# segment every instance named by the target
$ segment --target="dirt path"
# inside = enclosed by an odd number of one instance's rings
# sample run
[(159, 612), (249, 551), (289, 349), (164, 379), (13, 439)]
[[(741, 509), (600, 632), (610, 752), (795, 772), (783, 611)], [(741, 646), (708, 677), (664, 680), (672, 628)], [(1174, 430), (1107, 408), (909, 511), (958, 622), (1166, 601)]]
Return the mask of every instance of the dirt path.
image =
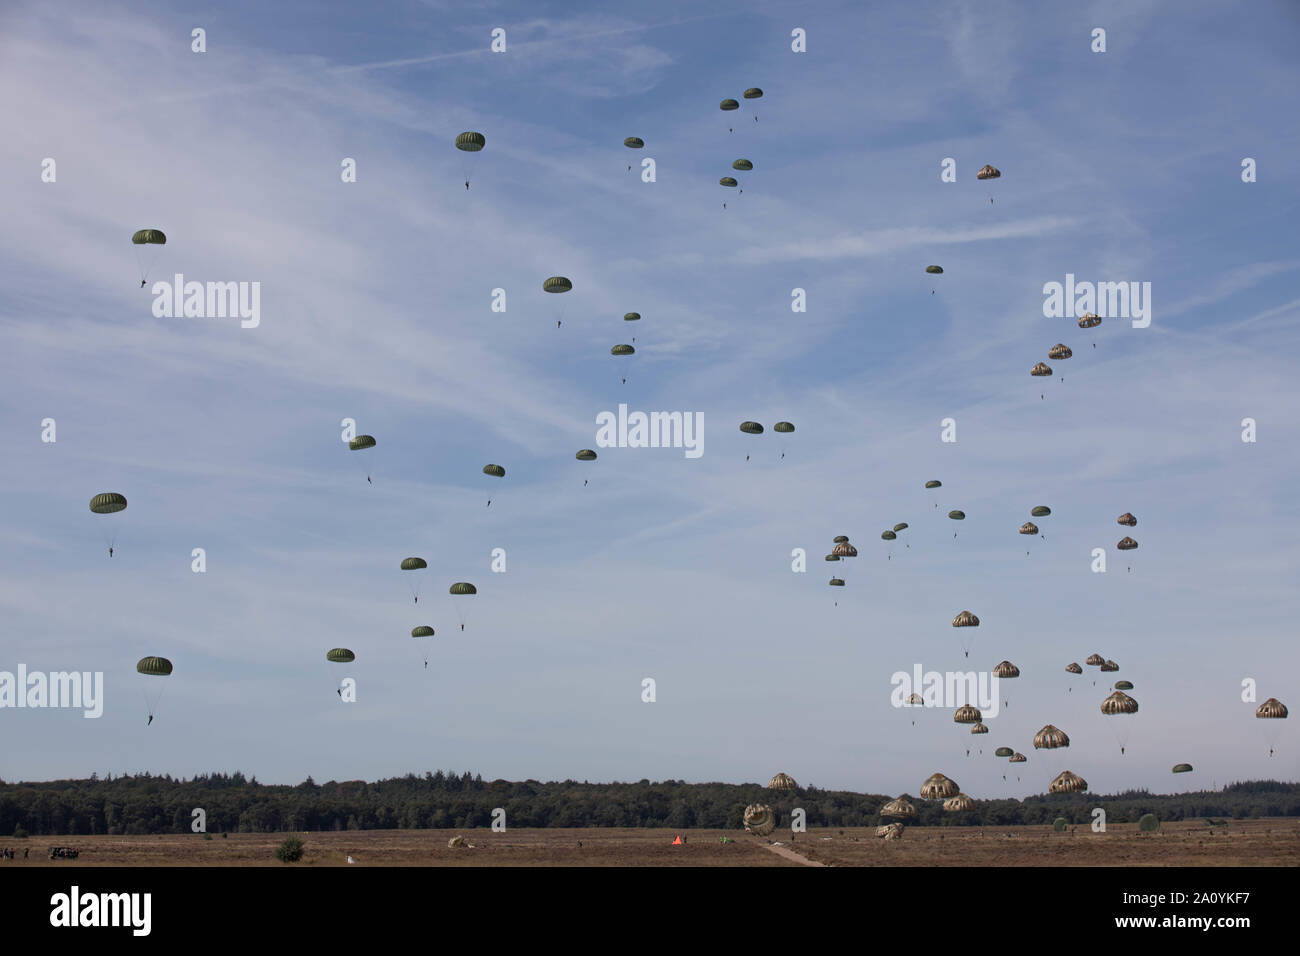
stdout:
[(806, 866), (824, 867), (825, 864), (807, 859), (798, 853), (784, 846), (769, 844), (766, 848), (781, 856)]

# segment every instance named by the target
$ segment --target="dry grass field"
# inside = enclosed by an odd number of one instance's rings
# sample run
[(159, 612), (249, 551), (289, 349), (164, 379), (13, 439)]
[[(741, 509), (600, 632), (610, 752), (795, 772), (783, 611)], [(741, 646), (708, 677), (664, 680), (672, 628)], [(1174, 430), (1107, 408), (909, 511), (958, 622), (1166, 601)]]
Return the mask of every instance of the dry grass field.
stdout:
[[(799, 866), (811, 863), (832, 866), (1300, 866), (1300, 820), (1277, 818), (1269, 820), (1230, 821), (1224, 826), (1210, 826), (1200, 820), (1164, 824), (1158, 833), (1140, 834), (1135, 824), (1112, 824), (1104, 834), (1093, 834), (1086, 824), (1060, 834), (1047, 827), (909, 828), (901, 840), (887, 842), (875, 837), (872, 829), (811, 829), (790, 844), (790, 833), (777, 831), (769, 839), (732, 831), (693, 830), (684, 832), (685, 844), (673, 846), (674, 831), (635, 829), (512, 830), (499, 834), (486, 830), (352, 831), (297, 834), (305, 841), (305, 856), (296, 866), (346, 866), (349, 854), (358, 866)], [(17, 860), (0, 861), (0, 867), (47, 866), (285, 866), (272, 855), (285, 834), (237, 834), (205, 840), (201, 835), (35, 837), (24, 840), (0, 839), (0, 845), (17, 849)], [(71, 846), (81, 851), (78, 860), (47, 860), (50, 845)], [(771, 851), (773, 841), (793, 849), (799, 862)], [(465, 837), (470, 847), (450, 849), (447, 841), (456, 834)]]

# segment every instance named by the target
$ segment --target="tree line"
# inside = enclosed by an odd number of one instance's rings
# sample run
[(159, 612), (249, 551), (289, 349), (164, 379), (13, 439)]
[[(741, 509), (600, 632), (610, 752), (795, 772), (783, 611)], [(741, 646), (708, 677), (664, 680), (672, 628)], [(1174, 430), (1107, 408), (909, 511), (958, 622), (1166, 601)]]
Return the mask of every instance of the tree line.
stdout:
[[(507, 826), (523, 828), (582, 828), (599, 827), (739, 829), (746, 805), (765, 802), (776, 810), (780, 826), (787, 826), (796, 807), (804, 808), (808, 827), (861, 827), (881, 824), (880, 809), (892, 796), (803, 787), (796, 791), (772, 791), (759, 784), (693, 783), (678, 780), (611, 783), (483, 780), (480, 775), (439, 771), (375, 781), (314, 782), (310, 777), (299, 785), (266, 785), (237, 772), (200, 775), (190, 779), (141, 774), (39, 782), (0, 783), (0, 835), (96, 835), (189, 833), (195, 807), (205, 810), (207, 832), (267, 832), (488, 827), (496, 807), (505, 809)], [(1300, 816), (1300, 784), (1250, 780), (1215, 790), (1168, 795), (1137, 791), (1102, 796), (1089, 794), (1039, 795), (1023, 799), (976, 800), (971, 812), (945, 813), (940, 803), (907, 796), (919, 812), (914, 824), (926, 826), (1048, 825), (1061, 816), (1072, 824), (1090, 824), (1094, 807), (1105, 807), (1108, 823), (1136, 822), (1146, 812), (1166, 821), (1199, 818), (1235, 819)]]

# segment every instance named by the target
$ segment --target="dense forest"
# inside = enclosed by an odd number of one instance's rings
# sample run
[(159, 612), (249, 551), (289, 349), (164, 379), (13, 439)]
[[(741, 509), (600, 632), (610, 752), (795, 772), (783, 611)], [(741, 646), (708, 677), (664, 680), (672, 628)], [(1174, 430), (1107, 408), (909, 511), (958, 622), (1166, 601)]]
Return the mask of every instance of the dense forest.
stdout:
[[(773, 806), (783, 827), (796, 807), (804, 808), (808, 827), (847, 827), (879, 824), (879, 810), (892, 796), (806, 788), (775, 792), (759, 784), (689, 783), (678, 781), (594, 784), (589, 782), (485, 781), (478, 775), (437, 772), (371, 782), (358, 781), (265, 785), (238, 773), (201, 775), (189, 780), (144, 774), (0, 785), (0, 835), (147, 834), (191, 832), (192, 810), (205, 810), (207, 832), (265, 832), (361, 829), (458, 828), (489, 827), (494, 808), (505, 808), (507, 827), (588, 827), (741, 828), (744, 806), (759, 801)], [(1104, 806), (1110, 823), (1133, 822), (1148, 812), (1165, 821), (1199, 817), (1234, 819), (1300, 815), (1300, 784), (1256, 781), (1232, 784), (1219, 791), (1161, 795), (1136, 790), (1108, 796), (1080, 794), (1034, 796), (1026, 799), (977, 800), (972, 812), (947, 813), (938, 802), (908, 796), (918, 810), (917, 824), (927, 826), (1019, 825), (1050, 823), (1059, 816), (1075, 824), (1089, 824), (1093, 807)]]

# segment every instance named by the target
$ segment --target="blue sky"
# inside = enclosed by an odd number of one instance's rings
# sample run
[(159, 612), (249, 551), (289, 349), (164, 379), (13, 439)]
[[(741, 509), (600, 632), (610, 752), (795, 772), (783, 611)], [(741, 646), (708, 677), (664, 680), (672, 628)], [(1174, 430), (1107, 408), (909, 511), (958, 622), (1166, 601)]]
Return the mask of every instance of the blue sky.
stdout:
[[(444, 766), (505, 778), (765, 780), (780, 769), (819, 787), (911, 793), (938, 770), (979, 798), (1040, 792), (1066, 766), (1101, 790), (1195, 788), (1242, 778), (1300, 776), (1300, 741), (1285, 721), (1274, 758), (1240, 681), (1295, 705), (1299, 659), (1293, 632), (1300, 296), (1297, 44), (1300, 18), (1292, 4), (1125, 3), (952, 3), (871, 4), (570, 4), (16, 4), (0, 12), (0, 78), (9, 130), (0, 145), (0, 201), (7, 212), (0, 263), (0, 410), (4, 427), (0, 669), (105, 671), (106, 712), (0, 710), (3, 779), (240, 769), (267, 782), (378, 777)], [(1022, 669), (978, 756), (948, 711), (897, 711), (888, 704), (895, 670), (989, 668), (1005, 658)], [(154, 317), (128, 239), (143, 226), (169, 235), (150, 278), (261, 282), (261, 324)], [(595, 464), (573, 460), (621, 400), (634, 409), (702, 412), (706, 454), (694, 461), (671, 449), (602, 449)], [(1150, 281), (1152, 326), (1109, 319), (1093, 334), (1042, 315), (1044, 282)], [(1096, 651), (1119, 662), (1141, 705), (1122, 757), (1089, 672), (1071, 686), (1063, 667)], [(157, 718), (148, 728), (138, 658), (153, 653), (174, 661)], [(338, 437), (344, 416), (377, 438), (372, 486)], [(340, 704), (327, 648), (352, 647), (359, 702)], [(821, 557), (843, 532), (862, 552), (833, 592)], [(445, 590), (460, 579), (479, 585), (462, 634)], [(1049, 721), (1072, 736), (1068, 752), (1034, 753), (1031, 735)], [(1057, 341), (1075, 349), (1056, 380), (1027, 375)], [(967, 607), (983, 620), (968, 661), (949, 621)], [(466, 192), (456, 133), (486, 134)], [(418, 608), (397, 563), (409, 554), (429, 560)], [(608, 352), (635, 329), (638, 351), (624, 386)], [(626, 170), (632, 134), (657, 163), (653, 184)], [(1016, 530), (1038, 503), (1053, 507), (1028, 555)], [(86, 509), (97, 491), (125, 493), (128, 511), (103, 519)], [(716, 184), (741, 155), (755, 162), (740, 196)], [(1004, 743), (1030, 755), (1017, 780), (990, 752)], [(1115, 551), (1123, 511), (1139, 516), (1131, 557)], [(765, 97), (727, 115), (716, 104), (753, 86)], [(409, 629), (434, 625), (429, 670)], [(575, 283), (562, 298), (540, 292), (555, 273)], [(891, 557), (878, 532), (911, 524)], [(1090, 572), (1092, 548), (1108, 549), (1109, 573)], [(492, 28), (507, 30), (507, 53), (487, 52)], [(1003, 170), (991, 188), (973, 175), (986, 162)], [(1107, 53), (1089, 52), (1092, 28), (1107, 29)], [(193, 547), (206, 548), (208, 572), (190, 573)], [(207, 29), (207, 53), (189, 51), (194, 26)], [(339, 181), (344, 157), (357, 159), (358, 182)], [(957, 159), (958, 182), (939, 181), (944, 157)], [(1258, 183), (1240, 181), (1242, 158), (1258, 162)], [(957, 443), (939, 442), (944, 417), (957, 420)], [(810, 555), (807, 574), (789, 570), (795, 547)], [(39, 441), (43, 418), (57, 420), (57, 443)], [(769, 426), (758, 439), (736, 430), (746, 418)], [(792, 28), (807, 30), (807, 53), (790, 51)], [(1258, 442), (1240, 441), (1244, 417), (1257, 419)], [(657, 680), (657, 703), (641, 702), (642, 678)], [(507, 549), (507, 573), (488, 570), (496, 547)], [(40, 181), (43, 158), (57, 160), (57, 183)], [(807, 313), (790, 311), (793, 288), (806, 289)], [(490, 311), (492, 289), (507, 290), (507, 312)], [(111, 561), (99, 532), (120, 524)], [(939, 511), (921, 485), (943, 479)], [(948, 508), (968, 514), (954, 542)]]

